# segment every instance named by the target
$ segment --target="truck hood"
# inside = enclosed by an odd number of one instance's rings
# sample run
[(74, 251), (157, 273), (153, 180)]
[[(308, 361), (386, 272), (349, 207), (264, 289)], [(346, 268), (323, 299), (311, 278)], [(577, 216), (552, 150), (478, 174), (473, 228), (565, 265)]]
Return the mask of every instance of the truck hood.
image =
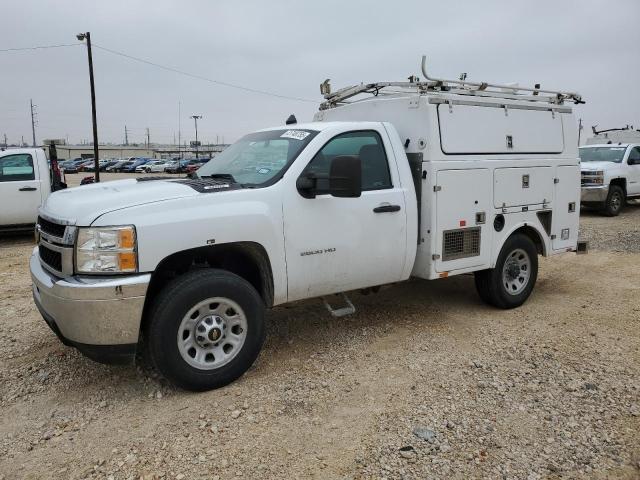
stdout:
[(620, 163), (604, 161), (593, 161), (591, 162), (587, 162), (581, 163), (581, 170), (584, 171), (612, 170), (620, 168)]
[(80, 225), (88, 226), (97, 218), (106, 213), (125, 208), (146, 204), (199, 195), (198, 191), (185, 184), (170, 180), (154, 180), (150, 181), (131, 179), (85, 185), (59, 191), (50, 195), (40, 211), (53, 219), (60, 219)]

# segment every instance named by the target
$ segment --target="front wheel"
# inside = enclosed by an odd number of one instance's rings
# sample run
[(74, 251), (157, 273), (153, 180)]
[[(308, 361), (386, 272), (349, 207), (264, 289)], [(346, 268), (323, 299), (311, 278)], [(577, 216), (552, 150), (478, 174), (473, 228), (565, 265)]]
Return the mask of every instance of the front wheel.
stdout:
[(523, 234), (517, 233), (508, 238), (501, 250), (494, 268), (486, 270), (475, 272), (475, 282), (478, 293), (483, 301), (496, 307), (504, 309), (514, 308), (523, 304), (529, 297), (537, 280), (538, 262), (536, 246), (530, 238)]
[(233, 382), (249, 369), (259, 354), (265, 337), (264, 314), (264, 303), (256, 290), (245, 279), (226, 271), (211, 268), (190, 272), (177, 278), (162, 290), (153, 305), (145, 332), (146, 348), (155, 367), (172, 383), (187, 390), (200, 391), (219, 388)]
[(625, 197), (624, 190), (620, 186), (616, 185), (611, 185), (609, 189), (608, 195), (604, 207), (604, 214), (607, 216), (617, 216), (621, 211), (625, 203)]

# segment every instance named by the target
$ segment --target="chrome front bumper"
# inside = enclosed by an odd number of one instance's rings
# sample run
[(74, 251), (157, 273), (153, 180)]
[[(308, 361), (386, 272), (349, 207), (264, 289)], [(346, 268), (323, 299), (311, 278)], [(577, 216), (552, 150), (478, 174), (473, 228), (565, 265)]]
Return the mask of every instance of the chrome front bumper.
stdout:
[(30, 260), (30, 267), (34, 300), (45, 319), (56, 333), (73, 345), (103, 346), (136, 345), (138, 338), (146, 292), (151, 275), (147, 274), (102, 277), (98, 276), (73, 276), (61, 280), (42, 268), (36, 246)]
[(581, 202), (605, 202), (607, 198), (609, 189), (609, 185), (605, 185), (601, 186), (581, 186)]

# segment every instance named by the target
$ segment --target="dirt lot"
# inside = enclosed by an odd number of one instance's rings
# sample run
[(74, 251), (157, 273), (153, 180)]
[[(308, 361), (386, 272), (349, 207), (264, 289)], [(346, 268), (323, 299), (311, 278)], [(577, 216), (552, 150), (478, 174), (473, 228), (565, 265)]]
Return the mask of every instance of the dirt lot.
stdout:
[(309, 301), (274, 310), (269, 314), (268, 341), (256, 364), (239, 382), (220, 390), (199, 394), (175, 390), (135, 367), (110, 367), (96, 364), (60, 344), (41, 319), (31, 301), (27, 259), (33, 246), (30, 236), (0, 241), (0, 478), (169, 478), (488, 478), (640, 478), (640, 206), (634, 204), (616, 219), (585, 212), (582, 217), (583, 236), (592, 241), (590, 255), (542, 259), (538, 284), (530, 300), (519, 310), (501, 311), (482, 305), (475, 292), (471, 275), (433, 282), (417, 281), (388, 288), (373, 296), (353, 296), (359, 313), (341, 320), (330, 318), (319, 302)]

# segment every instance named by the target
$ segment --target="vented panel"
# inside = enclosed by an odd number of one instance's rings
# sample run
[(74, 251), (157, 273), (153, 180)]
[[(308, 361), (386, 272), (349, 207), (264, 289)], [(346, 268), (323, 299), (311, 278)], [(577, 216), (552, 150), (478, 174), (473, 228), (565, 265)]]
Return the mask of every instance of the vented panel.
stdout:
[(447, 230), (443, 232), (443, 247), (442, 260), (446, 261), (476, 256), (480, 255), (480, 227), (473, 227), (463, 229)]
[(38, 249), (41, 260), (47, 265), (53, 269), (58, 272), (62, 272), (62, 257), (61, 253), (51, 250), (43, 245), (39, 245)]
[(51, 222), (39, 216), (37, 222), (40, 227), (41, 231), (48, 234), (59, 238), (63, 238), (65, 232), (66, 226)]

